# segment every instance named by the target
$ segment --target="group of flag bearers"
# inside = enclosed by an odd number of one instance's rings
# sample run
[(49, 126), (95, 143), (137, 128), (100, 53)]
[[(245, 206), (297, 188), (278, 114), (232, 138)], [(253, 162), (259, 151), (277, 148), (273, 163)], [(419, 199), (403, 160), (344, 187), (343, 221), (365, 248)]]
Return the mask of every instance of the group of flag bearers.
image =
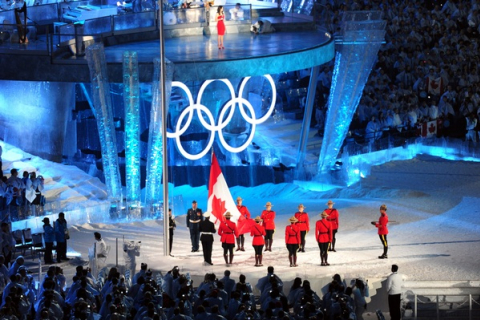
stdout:
[[(236, 251), (245, 251), (244, 246), (245, 239), (244, 234), (249, 233), (253, 237), (252, 244), (255, 251), (255, 266), (262, 266), (263, 251), (271, 251), (273, 240), (273, 236), (275, 229), (275, 211), (272, 210), (272, 204), (267, 202), (261, 215), (252, 220), (250, 214), (246, 206), (243, 205), (243, 198), (237, 197), (237, 208), (240, 213), (238, 223), (239, 227), (231, 220), (232, 216), (231, 212), (226, 212), (223, 216), (224, 219), (219, 224), (218, 232), (224, 253), (225, 264), (229, 265), (233, 263), (235, 241), (237, 245)], [(290, 224), (285, 227), (285, 241), (288, 252), (290, 267), (297, 267), (297, 252), (305, 252), (305, 237), (310, 230), (309, 215), (304, 211), (305, 205), (299, 204), (297, 213), (289, 219)], [(332, 207), (334, 203), (330, 200), (327, 204), (328, 208), (321, 213), (321, 219), (316, 222), (315, 231), (315, 238), (320, 248), (321, 266), (328, 266), (328, 251), (334, 251), (335, 240), (334, 236), (338, 228), (338, 211)], [(211, 264), (211, 257), (205, 257), (206, 263)]]

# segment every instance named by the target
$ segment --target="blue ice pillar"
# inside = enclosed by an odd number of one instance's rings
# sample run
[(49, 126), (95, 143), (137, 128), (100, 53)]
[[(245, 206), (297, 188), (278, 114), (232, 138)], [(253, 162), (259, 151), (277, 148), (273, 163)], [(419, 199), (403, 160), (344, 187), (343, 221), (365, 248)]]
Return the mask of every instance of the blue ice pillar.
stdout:
[(318, 174), (320, 175), (329, 171), (334, 165), (343, 143), (362, 94), (366, 82), (376, 59), (378, 51), (384, 40), (386, 22), (381, 20), (381, 12), (375, 11), (363, 11), (359, 12), (345, 12), (342, 23), (342, 33), (340, 39), (337, 39), (337, 50), (334, 70), (328, 103), (328, 108), (322, 145), (318, 163)]
[(126, 200), (129, 211), (135, 211), (134, 215), (138, 215), (138, 213), (141, 192), (140, 189), (140, 130), (139, 107), (139, 89), (138, 66), (138, 61), (137, 52), (132, 52), (126, 51), (123, 55), (123, 92), (125, 111), (125, 130), (126, 136), (125, 147), (126, 157), (125, 155), (126, 179)]
[[(161, 67), (160, 58), (154, 59), (154, 77), (152, 85), (152, 104), (150, 116), (149, 137), (148, 148), (149, 152), (147, 160), (147, 174), (145, 194), (145, 204), (152, 214), (158, 213), (161, 207), (160, 204), (163, 198), (162, 185), (163, 154), (162, 149), (164, 141), (162, 135), (162, 109), (160, 86), (160, 77)], [(165, 76), (166, 81), (165, 86), (167, 100), (165, 103), (168, 108), (170, 98), (174, 68), (174, 64), (167, 59), (165, 62), (166, 65)]]
[(95, 110), (101, 148), (103, 168), (108, 194), (112, 202), (118, 206), (122, 200), (122, 190), (118, 162), (118, 157), (116, 140), (111, 98), (110, 93), (110, 88), (107, 76), (107, 71), (103, 44), (93, 44), (87, 48), (86, 54), (91, 78), (92, 88), (93, 106)]

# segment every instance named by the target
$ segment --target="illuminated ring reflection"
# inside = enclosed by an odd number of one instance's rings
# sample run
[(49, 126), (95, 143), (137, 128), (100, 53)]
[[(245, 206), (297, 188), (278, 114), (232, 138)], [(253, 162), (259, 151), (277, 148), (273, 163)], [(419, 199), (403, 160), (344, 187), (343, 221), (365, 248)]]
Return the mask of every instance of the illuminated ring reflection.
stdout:
[[(263, 75), (269, 82), (272, 88), (272, 99), (271, 104), (266, 114), (257, 120), (252, 104), (247, 100), (243, 98), (243, 91), (250, 77), (247, 77), (242, 80), (239, 90), (238, 96), (235, 96), (235, 91), (229, 79), (208, 80), (203, 83), (200, 89), (195, 104), (192, 94), (186, 85), (177, 81), (172, 81), (172, 88), (177, 87), (183, 90), (187, 97), (189, 105), (182, 111), (178, 119), (174, 132), (167, 132), (167, 138), (175, 138), (178, 150), (186, 158), (192, 160), (198, 160), (207, 154), (211, 148), (213, 144), (216, 132), (218, 132), (221, 145), (230, 152), (237, 153), (246, 149), (253, 139), (255, 133), (256, 125), (263, 123), (270, 117), (274, 109), (276, 102), (276, 88), (273, 79), (270, 75)], [(222, 81), (227, 87), (230, 92), (231, 98), (222, 109), (219, 116), (217, 125), (216, 125), (212, 114), (208, 108), (201, 104), (201, 99), (204, 92), (208, 85), (215, 81)], [(187, 131), (191, 124), (195, 111), (202, 126), (211, 133), (206, 147), (199, 154), (189, 154), (183, 147), (180, 140), (181, 135)], [(251, 125), (251, 131), (245, 143), (238, 147), (233, 147), (228, 144), (225, 139), (222, 131), (230, 122), (234, 113), (237, 104), (241, 114), (245, 121)], [(208, 122), (202, 117), (202, 112), (206, 114)], [(251, 115), (250, 117), (245, 109), (246, 107)], [(186, 120), (182, 127), (182, 122), (186, 117)]]

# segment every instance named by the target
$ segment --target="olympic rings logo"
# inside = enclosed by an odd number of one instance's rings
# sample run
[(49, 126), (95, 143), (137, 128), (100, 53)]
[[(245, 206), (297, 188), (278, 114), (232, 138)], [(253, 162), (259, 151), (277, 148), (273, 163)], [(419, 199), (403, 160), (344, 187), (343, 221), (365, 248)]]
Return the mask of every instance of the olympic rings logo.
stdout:
[[(177, 147), (181, 154), (186, 158), (192, 160), (198, 160), (207, 154), (212, 146), (217, 131), (220, 142), (225, 149), (233, 153), (237, 153), (246, 149), (253, 139), (255, 132), (256, 125), (263, 123), (269, 118), (273, 111), (276, 103), (276, 88), (273, 80), (270, 75), (263, 75), (269, 82), (272, 88), (272, 102), (266, 114), (262, 118), (256, 119), (255, 111), (251, 103), (247, 100), (243, 98), (243, 90), (250, 77), (244, 78), (240, 85), (238, 96), (235, 96), (235, 91), (232, 85), (228, 79), (208, 80), (203, 83), (200, 89), (195, 103), (192, 95), (188, 87), (181, 82), (175, 81), (172, 82), (172, 89), (175, 87), (182, 89), (186, 94), (188, 101), (188, 106), (181, 113), (178, 119), (174, 132), (167, 132), (167, 138), (175, 138)], [(200, 153), (192, 155), (185, 150), (182, 145), (180, 139), (181, 135), (188, 129), (192, 121), (195, 110), (202, 126), (211, 132), (210, 137), (206, 146)], [(207, 107), (201, 104), (201, 98), (207, 86), (214, 81), (221, 81), (227, 86), (232, 98), (228, 101), (219, 114), (218, 122), (216, 125), (213, 115)], [(225, 140), (222, 130), (228, 125), (232, 118), (237, 104), (244, 120), (251, 125), (251, 132), (244, 144), (238, 147), (231, 147)], [(202, 117), (202, 112), (206, 115), (208, 122)], [(252, 116), (248, 115), (245, 109), (246, 107)], [(181, 125), (186, 117), (185, 125)]]

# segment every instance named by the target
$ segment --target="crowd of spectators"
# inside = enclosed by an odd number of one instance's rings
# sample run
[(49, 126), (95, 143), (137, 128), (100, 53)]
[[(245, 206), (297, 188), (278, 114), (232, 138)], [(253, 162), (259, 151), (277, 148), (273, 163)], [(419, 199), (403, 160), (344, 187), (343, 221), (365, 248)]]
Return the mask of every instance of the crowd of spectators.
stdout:
[[(377, 60), (367, 82), (359, 105), (350, 128), (351, 136), (362, 142), (372, 142), (383, 137), (400, 136), (414, 137), (421, 135), (423, 123), (435, 121), (432, 131), (428, 135), (466, 139), (477, 143), (479, 126), (480, 82), (478, 45), (479, 41), (479, 0), (463, 1), (459, 0), (437, 1), (408, 0), (404, 1), (386, 0), (360, 1), (336, 1), (320, 0), (322, 7), (322, 18), (329, 31), (335, 35), (341, 32), (342, 12), (353, 10), (378, 10), (383, 12), (383, 19), (387, 21), (385, 43), (379, 51)], [(333, 63), (323, 67), (319, 76), (319, 85), (325, 93), (330, 87), (333, 67)], [(324, 108), (317, 110), (317, 125), (321, 127), (324, 120)]]
[(353, 280), (349, 288), (337, 273), (329, 285), (326, 293), (321, 297), (312, 289), (309, 281), (295, 278), (290, 288), (284, 288), (283, 281), (274, 272), (274, 267), (268, 267), (266, 275), (258, 280), (256, 287), (260, 295), (254, 296), (252, 287), (242, 273), (236, 281), (227, 269), (220, 280), (213, 272), (205, 274), (203, 282), (196, 287), (188, 274), (181, 274), (179, 268), (175, 267), (164, 275), (160, 273), (155, 276), (145, 263), (141, 265), (141, 270), (132, 277), (128, 270), (124, 276), (115, 267), (102, 269), (97, 278), (93, 277), (89, 269), (78, 265), (70, 287), (66, 288), (66, 278), (61, 267), (51, 265), (38, 287), (25, 266), (23, 257), (18, 257), (9, 269), (3, 263), (3, 256), (0, 256), (0, 284), (3, 292), (0, 313), (0, 319), (99, 319), (172, 319), (176, 320), (201, 319), (226, 319), (230, 320), (261, 319), (361, 319), (366, 307), (365, 297), (368, 297), (368, 282), (361, 279)]

